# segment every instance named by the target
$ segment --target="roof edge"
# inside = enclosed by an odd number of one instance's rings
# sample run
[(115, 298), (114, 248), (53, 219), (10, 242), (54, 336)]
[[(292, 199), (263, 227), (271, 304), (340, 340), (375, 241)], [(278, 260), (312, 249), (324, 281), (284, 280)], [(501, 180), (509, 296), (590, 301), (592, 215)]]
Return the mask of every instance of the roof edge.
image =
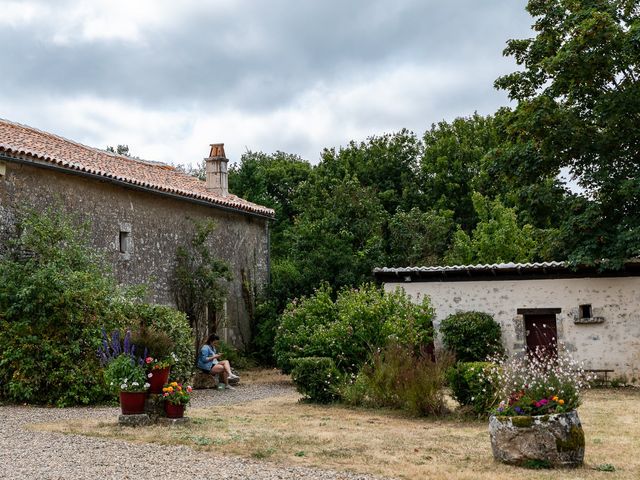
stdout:
[(601, 265), (575, 265), (565, 261), (560, 261), (533, 263), (509, 263), (426, 267), (376, 268), (372, 271), (376, 279), (383, 282), (408, 282), (461, 281), (538, 279), (561, 278), (608, 277), (640, 276), (640, 259), (630, 259), (619, 269), (603, 270)]
[[(168, 197), (226, 211), (252, 216), (269, 220), (275, 220), (275, 211), (266, 207), (262, 210), (258, 209), (243, 208), (239, 205), (227, 204), (222, 201), (218, 202), (192, 194), (174, 189), (168, 189), (150, 185), (145, 185), (139, 182), (116, 176), (107, 172), (91, 172), (84, 167), (67, 162), (69, 166), (59, 163), (60, 161), (50, 157), (42, 158), (29, 152), (16, 152), (9, 150), (14, 156), (8, 156), (2, 153), (8, 151), (0, 144), (0, 160), (2, 160), (49, 169), (65, 173), (81, 176), (111, 183), (124, 187)], [(22, 157), (34, 158), (39, 161), (28, 160)]]

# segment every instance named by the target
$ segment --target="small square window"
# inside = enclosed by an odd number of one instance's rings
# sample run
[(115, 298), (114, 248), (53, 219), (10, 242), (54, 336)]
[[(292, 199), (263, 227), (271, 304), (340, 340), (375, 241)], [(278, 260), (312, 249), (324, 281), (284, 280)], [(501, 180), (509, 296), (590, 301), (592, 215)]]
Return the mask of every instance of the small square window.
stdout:
[(580, 305), (579, 309), (580, 317), (581, 318), (591, 318), (592, 316), (592, 309), (590, 304), (586, 304), (584, 305)]
[(121, 253), (127, 254), (131, 252), (131, 232), (121, 231), (120, 230), (119, 239), (119, 248)]

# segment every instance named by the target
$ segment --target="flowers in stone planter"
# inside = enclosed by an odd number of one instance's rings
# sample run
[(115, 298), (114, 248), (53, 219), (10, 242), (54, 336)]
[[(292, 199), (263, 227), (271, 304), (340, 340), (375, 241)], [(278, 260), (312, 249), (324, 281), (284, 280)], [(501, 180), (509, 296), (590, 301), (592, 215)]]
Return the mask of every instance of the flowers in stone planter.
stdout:
[(151, 386), (146, 381), (146, 375), (144, 370), (132, 356), (125, 354), (121, 354), (109, 362), (106, 366), (104, 372), (104, 377), (106, 382), (113, 390), (123, 392), (144, 392)]
[(542, 415), (566, 412), (577, 409), (581, 402), (581, 392), (589, 386), (590, 377), (579, 362), (575, 361), (568, 352), (562, 351), (557, 354), (552, 354), (540, 350), (533, 353), (519, 355), (506, 359), (493, 359), (495, 366), (487, 379), (498, 389), (502, 400), (494, 413), (499, 416), (530, 415)]
[(184, 386), (177, 382), (171, 382), (162, 388), (164, 400), (172, 404), (177, 405), (187, 405), (190, 401), (190, 396), (192, 391), (192, 387), (188, 385)]

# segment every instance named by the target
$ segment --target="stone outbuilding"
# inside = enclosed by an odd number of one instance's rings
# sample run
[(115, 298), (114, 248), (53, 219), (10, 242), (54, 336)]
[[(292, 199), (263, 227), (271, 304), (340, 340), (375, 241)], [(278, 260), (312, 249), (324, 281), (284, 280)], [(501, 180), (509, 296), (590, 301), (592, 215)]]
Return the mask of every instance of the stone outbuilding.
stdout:
[(6, 239), (15, 223), (17, 211), (23, 207), (41, 209), (51, 206), (59, 206), (90, 221), (93, 245), (104, 253), (118, 281), (126, 285), (147, 284), (150, 288), (151, 302), (174, 305), (170, 282), (175, 264), (177, 246), (189, 244), (194, 232), (194, 221), (213, 219), (217, 225), (209, 246), (213, 254), (229, 264), (233, 277), (224, 311), (214, 313), (225, 327), (220, 333), (239, 347), (249, 340), (254, 297), (269, 280), (269, 225), (274, 216), (273, 210), (242, 199), (228, 192), (227, 165), (223, 144), (212, 144), (206, 162), (206, 182), (188, 175), (167, 164), (137, 159), (89, 147), (53, 134), (5, 120), (0, 120), (0, 244)]
[(435, 310), (435, 327), (450, 314), (462, 311), (479, 311), (491, 314), (501, 326), (503, 346), (511, 354), (540, 345), (554, 350), (559, 342), (589, 369), (612, 378), (624, 377), (637, 382), (640, 377), (640, 261), (633, 261), (616, 271), (601, 271), (592, 267), (572, 267), (563, 262), (436, 267), (380, 268), (373, 270), (377, 280), (384, 283), (385, 290), (404, 289), (416, 302), (428, 295)]

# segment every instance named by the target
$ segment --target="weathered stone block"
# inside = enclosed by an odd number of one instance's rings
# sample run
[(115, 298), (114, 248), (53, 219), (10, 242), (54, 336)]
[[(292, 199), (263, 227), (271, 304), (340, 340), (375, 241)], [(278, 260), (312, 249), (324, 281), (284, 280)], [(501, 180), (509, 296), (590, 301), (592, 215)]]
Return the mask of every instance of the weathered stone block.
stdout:
[(120, 415), (118, 421), (119, 425), (135, 427), (144, 426), (150, 425), (152, 422), (149, 416), (150, 415), (144, 414)]
[(493, 453), (495, 459), (504, 463), (521, 466), (532, 465), (554, 467), (574, 468), (583, 464), (585, 443), (584, 433), (577, 412), (571, 412), (540, 416), (518, 416), (514, 417), (500, 416), (490, 416), (489, 429)]

